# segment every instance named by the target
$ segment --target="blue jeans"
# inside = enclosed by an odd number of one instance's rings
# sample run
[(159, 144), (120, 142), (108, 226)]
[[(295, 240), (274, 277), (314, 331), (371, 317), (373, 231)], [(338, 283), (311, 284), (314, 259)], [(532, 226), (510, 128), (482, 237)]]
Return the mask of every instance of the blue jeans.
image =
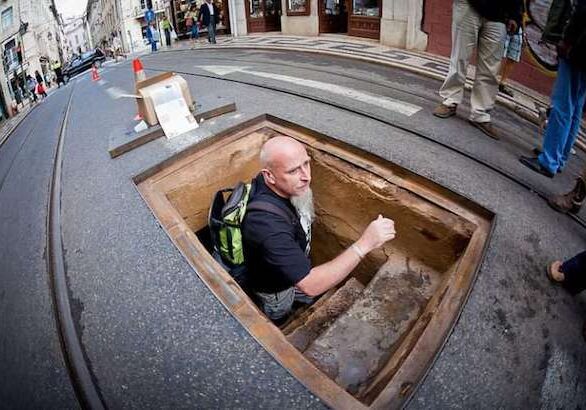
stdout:
[(560, 271), (564, 273), (563, 287), (571, 293), (575, 295), (586, 289), (586, 251), (584, 251), (563, 263), (560, 269)]
[(541, 165), (552, 173), (556, 173), (559, 169), (563, 169), (579, 132), (584, 103), (586, 98), (586, 74), (579, 69), (572, 66), (567, 60), (559, 58), (558, 73), (554, 85), (551, 98), (552, 107), (544, 137), (543, 151), (538, 158)]
[[(207, 27), (208, 33), (208, 41), (213, 44), (217, 43), (216, 42), (215, 36), (216, 34), (216, 26), (214, 22), (210, 22)], [(212, 21), (214, 17), (215, 16), (211, 16)]]
[(191, 39), (198, 39), (199, 37), (199, 32), (197, 24), (194, 24), (191, 28)]
[(151, 50), (152, 52), (156, 52), (157, 50), (157, 42), (155, 41), (151, 41)]

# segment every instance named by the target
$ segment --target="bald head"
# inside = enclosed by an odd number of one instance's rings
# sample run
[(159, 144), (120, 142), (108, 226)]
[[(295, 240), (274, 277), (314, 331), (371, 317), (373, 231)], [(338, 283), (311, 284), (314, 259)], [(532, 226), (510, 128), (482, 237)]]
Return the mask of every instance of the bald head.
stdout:
[(284, 136), (278, 136), (272, 138), (265, 142), (261, 149), (260, 158), (263, 176), (268, 187), (279, 195), (288, 198), (299, 195), (306, 191), (309, 185), (311, 179), (310, 166), (310, 159), (303, 144), (290, 137)]
[(262, 146), (260, 154), (260, 160), (262, 168), (272, 169), (281, 165), (288, 160), (297, 157), (306, 153), (304, 146), (299, 142), (293, 138), (286, 136), (279, 136), (268, 139)]

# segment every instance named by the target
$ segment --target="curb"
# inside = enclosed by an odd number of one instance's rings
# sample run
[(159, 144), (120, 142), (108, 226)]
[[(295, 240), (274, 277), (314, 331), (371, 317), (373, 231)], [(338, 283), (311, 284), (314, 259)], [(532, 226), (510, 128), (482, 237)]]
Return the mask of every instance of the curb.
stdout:
[[(38, 104), (30, 108), (27, 111), (23, 113), (19, 113), (19, 119), (15, 120), (13, 125), (9, 126), (9, 130), (1, 137), (0, 138), (0, 149), (9, 138), (14, 131), (20, 124), (38, 105)], [(11, 119), (14, 118), (13, 116)]]

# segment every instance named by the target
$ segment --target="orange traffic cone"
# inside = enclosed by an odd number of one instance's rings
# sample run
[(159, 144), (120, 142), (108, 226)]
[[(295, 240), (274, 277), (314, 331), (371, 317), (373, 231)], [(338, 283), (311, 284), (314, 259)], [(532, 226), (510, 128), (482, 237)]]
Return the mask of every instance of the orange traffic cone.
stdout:
[(138, 58), (133, 60), (133, 70), (135, 79), (135, 83), (137, 82), (146, 80), (146, 75), (143, 68), (142, 62), (141, 62)]
[(93, 65), (91, 71), (91, 77), (92, 81), (99, 81), (100, 79), (100, 78), (96, 65)]
[[(141, 60), (137, 58), (132, 60), (133, 70), (135, 81), (135, 86), (138, 82), (146, 80), (146, 76)], [(141, 105), (143, 102), (139, 99), (137, 99), (138, 112), (134, 118), (135, 121), (139, 121), (143, 119)], [(136, 91), (138, 95), (138, 90), (136, 90)]]

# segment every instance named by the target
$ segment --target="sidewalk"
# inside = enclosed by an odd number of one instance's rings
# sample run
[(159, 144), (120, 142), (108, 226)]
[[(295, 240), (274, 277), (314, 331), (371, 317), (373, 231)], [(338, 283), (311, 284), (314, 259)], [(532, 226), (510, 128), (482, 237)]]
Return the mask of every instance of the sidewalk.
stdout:
[(0, 122), (0, 148), (8, 138), (12, 132), (24, 119), (36, 105), (28, 105), (15, 115), (11, 117)]

